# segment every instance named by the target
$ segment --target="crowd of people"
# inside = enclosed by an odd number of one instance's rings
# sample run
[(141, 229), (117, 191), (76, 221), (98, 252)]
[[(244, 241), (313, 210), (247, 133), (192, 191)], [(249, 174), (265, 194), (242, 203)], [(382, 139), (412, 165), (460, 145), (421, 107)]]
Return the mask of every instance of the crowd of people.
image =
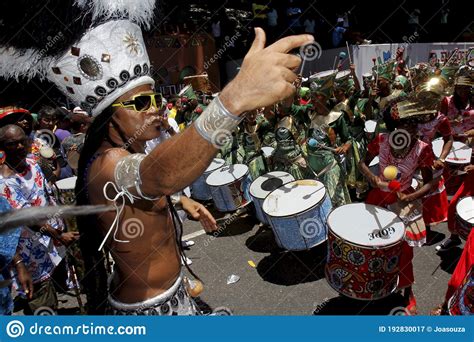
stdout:
[[(184, 221), (187, 216), (199, 221), (208, 233), (218, 230), (216, 220), (205, 205), (193, 199), (187, 187), (201, 175), (216, 156), (230, 165), (245, 164), (249, 169), (249, 182), (271, 171), (286, 171), (296, 180), (315, 179), (324, 185), (333, 209), (358, 201), (387, 208), (404, 218), (406, 229), (400, 260), (399, 290), (403, 290), (407, 312), (416, 315), (416, 300), (412, 288), (415, 278), (412, 262), (414, 248), (421, 248), (430, 241), (430, 229), (447, 220), (452, 235), (436, 248), (442, 254), (461, 244), (455, 207), (459, 199), (473, 195), (474, 167), (470, 159), (459, 169), (453, 168), (447, 161), (455, 141), (472, 147), (474, 135), (474, 68), (471, 60), (433, 64), (420, 64), (409, 70), (401, 60), (392, 59), (376, 65), (360, 85), (354, 67), (319, 72), (305, 79), (295, 73), (301, 62), (300, 57), (287, 53), (314, 41), (310, 35), (288, 36), (266, 47), (264, 30), (256, 29), (256, 37), (236, 78), (217, 94), (188, 85), (180, 94), (167, 98), (154, 92), (141, 29), (127, 17), (133, 17), (129, 9), (124, 10), (127, 18), (118, 20), (115, 10), (83, 21), (100, 20), (55, 57), (55, 62), (47, 66), (48, 77), (79, 107), (44, 107), (36, 114), (14, 104), (0, 109), (0, 208), (4, 211), (64, 204), (70, 201), (80, 205), (113, 205), (115, 210), (99, 215), (80, 216), (73, 220), (63, 220), (60, 215), (53, 216), (40, 225), (26, 225), (1, 233), (1, 310), (4, 315), (13, 312), (12, 285), (17, 289), (16, 309), (32, 314), (46, 307), (56, 312), (58, 306), (57, 293), (75, 289), (87, 295), (88, 314), (140, 315), (202, 315), (192, 296), (199, 295), (199, 277), (193, 273), (182, 249), (188, 245), (182, 238)], [(435, 313), (448, 313), (448, 299), (462, 285), (473, 266), (473, 234), (471, 230), (460, 260), (449, 285), (445, 301)], [(131, 238), (126, 226), (132, 222), (143, 228), (139, 237)], [(443, 147), (435, 154), (431, 142), (439, 136)], [(62, 188), (58, 183), (73, 177), (74, 187)], [(227, 308), (214, 309), (214, 315), (230, 314)], [(77, 8), (67, 15), (83, 15), (84, 8)], [(216, 132), (224, 132), (225, 139), (216, 139)], [(265, 147), (273, 148), (270, 156), (262, 152)], [(419, 215), (403, 217), (414, 209)], [(183, 274), (182, 265), (188, 268), (189, 275)], [(448, 190), (454, 197), (448, 202)], [(1, 70), (5, 78), (9, 71)]]

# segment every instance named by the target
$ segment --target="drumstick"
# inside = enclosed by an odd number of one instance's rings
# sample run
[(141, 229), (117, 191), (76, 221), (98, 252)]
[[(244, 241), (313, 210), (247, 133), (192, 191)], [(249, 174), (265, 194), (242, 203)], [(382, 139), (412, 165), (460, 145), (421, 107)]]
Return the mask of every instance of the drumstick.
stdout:
[(332, 70), (335, 70), (337, 61), (339, 57), (340, 56), (335, 56), (335, 57)]
[(352, 64), (352, 60), (351, 58), (349, 45), (347, 40), (346, 39), (346, 44), (348, 55), (349, 60), (350, 64)]

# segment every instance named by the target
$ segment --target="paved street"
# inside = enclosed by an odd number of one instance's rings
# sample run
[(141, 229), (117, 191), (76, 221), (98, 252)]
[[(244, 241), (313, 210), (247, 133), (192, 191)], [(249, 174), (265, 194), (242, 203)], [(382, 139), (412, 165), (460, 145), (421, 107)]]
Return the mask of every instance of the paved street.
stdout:
[[(309, 315), (314, 311), (321, 315), (352, 315), (365, 314), (386, 315), (402, 304), (400, 295), (396, 294), (386, 299), (374, 302), (352, 300), (338, 295), (328, 284), (324, 276), (324, 269), (326, 248), (325, 244), (304, 252), (285, 252), (277, 247), (271, 230), (260, 228), (251, 217), (245, 215), (236, 219), (220, 219), (221, 232), (218, 237), (205, 234), (197, 222), (186, 221), (184, 235), (197, 243), (187, 251), (187, 256), (193, 260), (192, 268), (204, 281), (204, 290), (199, 300), (201, 308), (225, 306), (231, 308), (236, 315)], [(414, 288), (417, 300), (419, 314), (427, 315), (432, 308), (442, 302), (449, 278), (462, 251), (459, 247), (440, 257), (434, 252), (436, 244), (415, 249), (414, 263), (416, 284)], [(77, 314), (77, 302), (72, 296), (60, 295), (60, 314)], [(434, 228), (436, 241), (442, 240), (447, 232), (447, 224), (440, 224)], [(227, 284), (227, 278), (232, 275), (237, 275), (241, 279), (233, 284)], [(222, 213), (215, 216), (221, 217)]]

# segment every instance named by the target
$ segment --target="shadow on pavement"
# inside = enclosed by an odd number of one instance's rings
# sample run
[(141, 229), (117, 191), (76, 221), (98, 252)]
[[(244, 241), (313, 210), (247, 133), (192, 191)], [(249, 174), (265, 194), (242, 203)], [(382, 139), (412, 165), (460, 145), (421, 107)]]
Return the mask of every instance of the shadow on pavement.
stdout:
[(262, 279), (269, 282), (280, 285), (295, 285), (303, 283), (312, 282), (324, 278), (324, 267), (326, 263), (326, 254), (327, 248), (325, 243), (306, 251), (301, 251), (297, 252), (287, 251), (275, 252), (263, 258), (257, 265), (257, 270)]
[(403, 308), (405, 305), (403, 298), (400, 294), (396, 293), (389, 296), (383, 299), (372, 301), (363, 301), (354, 299), (340, 295), (340, 296), (329, 299), (317, 304), (315, 309), (312, 315), (391, 315), (389, 314), (396, 315), (405, 314)]

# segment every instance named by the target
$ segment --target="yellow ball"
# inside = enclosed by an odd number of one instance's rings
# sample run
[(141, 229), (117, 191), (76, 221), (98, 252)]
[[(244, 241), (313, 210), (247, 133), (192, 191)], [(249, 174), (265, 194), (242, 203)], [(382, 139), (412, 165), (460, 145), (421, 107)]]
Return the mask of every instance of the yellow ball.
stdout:
[(384, 177), (389, 180), (393, 180), (396, 179), (398, 172), (398, 170), (396, 166), (388, 166), (384, 169), (383, 173)]

